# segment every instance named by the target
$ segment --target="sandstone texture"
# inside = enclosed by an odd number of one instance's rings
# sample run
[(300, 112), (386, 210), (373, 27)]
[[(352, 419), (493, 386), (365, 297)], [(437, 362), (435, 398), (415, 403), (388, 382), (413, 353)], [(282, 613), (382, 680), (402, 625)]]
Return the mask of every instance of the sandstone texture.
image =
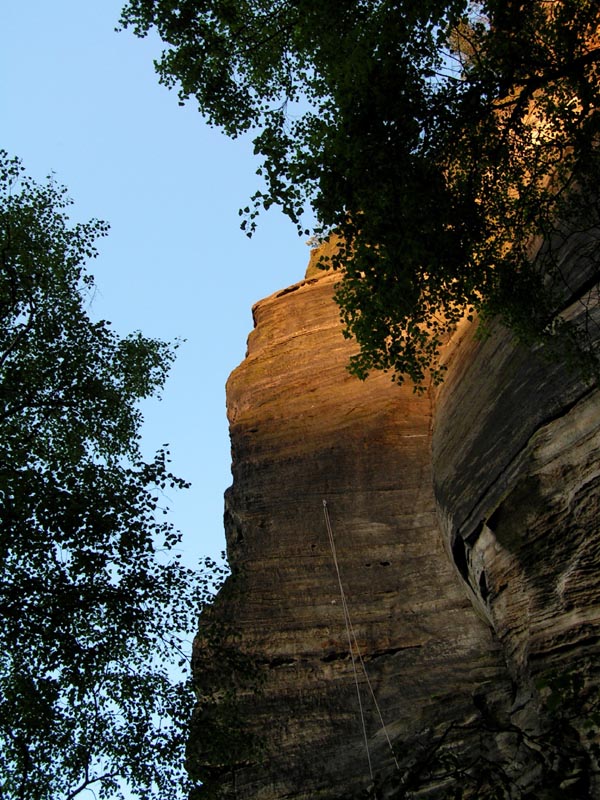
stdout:
[[(232, 574), (213, 608), (204, 613), (193, 659), (199, 697), (188, 750), (189, 771), (205, 783), (198, 796), (244, 800), (487, 797), (505, 782), (511, 797), (600, 797), (595, 774), (596, 727), (585, 727), (596, 711), (600, 609), (598, 604), (600, 407), (597, 391), (555, 362), (515, 345), (505, 330), (497, 328), (482, 342), (464, 325), (447, 347), (448, 378), (440, 390), (417, 394), (380, 373), (361, 383), (345, 369), (354, 346), (343, 338), (333, 294), (337, 274), (309, 271), (307, 279), (256, 304), (246, 358), (227, 383), (227, 401), (231, 437), (233, 484), (226, 494), (225, 526)], [(328, 539), (323, 502), (327, 503), (341, 578), (358, 649), (351, 656), (335, 562)], [(580, 314), (581, 296), (568, 301), (561, 313)], [(583, 272), (576, 285), (588, 286), (589, 275)], [(362, 727), (355, 674), (364, 718)]]
[[(566, 367), (563, 360), (518, 344), (504, 328), (495, 324), (484, 341), (477, 338), (472, 327), (459, 330), (448, 348), (448, 376), (437, 396), (432, 465), (443, 538), (475, 604), (488, 619), (518, 693), (512, 712), (513, 722), (525, 730), (538, 732), (543, 725), (544, 698), (553, 692), (567, 719), (575, 763), (570, 772), (582, 775), (569, 797), (600, 797), (597, 769), (598, 725), (590, 723), (597, 710), (600, 674), (600, 395), (597, 387)], [(584, 256), (588, 248), (598, 248), (597, 236), (577, 237), (567, 240), (562, 257), (571, 288), (560, 313), (585, 325), (597, 343), (600, 332), (597, 274)], [(570, 747), (563, 741), (555, 747), (563, 753)]]

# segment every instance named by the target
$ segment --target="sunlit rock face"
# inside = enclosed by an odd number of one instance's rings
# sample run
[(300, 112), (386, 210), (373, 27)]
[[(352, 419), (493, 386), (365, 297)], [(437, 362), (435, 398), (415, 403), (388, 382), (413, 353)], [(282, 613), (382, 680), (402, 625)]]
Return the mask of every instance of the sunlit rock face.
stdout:
[[(236, 578), (222, 596), (215, 612), (227, 618), (237, 634), (236, 644), (260, 669), (259, 689), (238, 691), (236, 713), (249, 734), (255, 731), (264, 757), (239, 756), (230, 769), (219, 769), (219, 757), (208, 757), (200, 711), (190, 747), (190, 764), (217, 796), (244, 798), (357, 798), (371, 781), (339, 589), (324, 518), (323, 499), (328, 505), (339, 565), (354, 631), (390, 739), (400, 748), (400, 762), (416, 762), (441, 737), (467, 754), (480, 745), (468, 724), (477, 713), (472, 695), (493, 693), (495, 702), (509, 691), (499, 651), (486, 624), (477, 615), (446, 554), (439, 531), (430, 468), (431, 406), (429, 394), (417, 395), (380, 373), (361, 383), (346, 371), (352, 346), (342, 337), (337, 308), (332, 299), (335, 273), (304, 281), (258, 303), (254, 309), (255, 329), (249, 337), (247, 358), (229, 379), (227, 390), (233, 461), (233, 485), (226, 495), (226, 522), (229, 556)], [(358, 671), (372, 773), (395, 774), (396, 768), (364, 675)], [(200, 638), (197, 658), (202, 661)]]
[[(600, 569), (600, 404), (598, 391), (564, 367), (562, 361), (516, 345), (506, 330), (493, 326), (487, 340), (477, 340), (472, 326), (462, 325), (446, 348), (447, 379), (440, 389), (419, 394), (379, 373), (361, 384), (345, 368), (354, 346), (343, 338), (333, 294), (337, 275), (310, 270), (309, 278), (256, 304), (246, 359), (228, 380), (227, 401), (231, 435), (233, 484), (226, 494), (225, 522), (232, 575), (213, 608), (203, 615), (193, 657), (199, 696), (188, 750), (190, 771), (205, 782), (198, 797), (249, 800), (350, 800), (354, 798), (489, 798), (507, 786), (507, 797), (589, 799), (600, 798), (597, 763), (598, 725), (589, 725), (600, 707)], [(564, 252), (572, 288), (561, 313), (599, 326), (597, 295), (580, 240), (574, 253)], [(323, 515), (326, 500), (351, 621), (385, 729), (356, 658), (367, 745), (364, 736), (337, 575)]]

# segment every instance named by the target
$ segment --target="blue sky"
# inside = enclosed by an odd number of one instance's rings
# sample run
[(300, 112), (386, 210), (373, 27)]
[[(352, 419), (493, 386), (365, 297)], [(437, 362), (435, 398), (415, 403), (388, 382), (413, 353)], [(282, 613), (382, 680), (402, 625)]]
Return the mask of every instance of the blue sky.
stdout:
[(76, 202), (71, 217), (79, 222), (95, 217), (111, 223), (110, 236), (100, 242), (100, 256), (90, 265), (98, 287), (91, 311), (93, 316), (110, 320), (121, 335), (134, 330), (169, 340), (179, 337), (188, 341), (182, 346), (160, 403), (144, 404), (143, 447), (148, 458), (163, 443), (170, 443), (174, 472), (192, 482), (192, 490), (170, 496), (171, 517), (184, 534), (184, 553), (189, 564), (202, 555), (217, 555), (224, 546), (222, 523), (223, 493), (231, 481), (229, 443), (225, 412), (225, 384), (228, 374), (244, 357), (246, 338), (252, 326), (252, 303), (302, 278), (310, 252), (289, 221), (276, 210), (264, 216), (252, 241), (240, 231), (238, 212), (259, 184), (250, 139), (232, 141), (206, 125), (195, 108), (178, 106), (176, 93), (159, 85), (152, 64), (162, 48), (157, 38), (136, 39), (130, 31), (116, 32), (122, 0), (0, 0), (0, 94), (2, 129), (1, 147), (21, 157), (28, 173), (41, 180), (52, 170)]

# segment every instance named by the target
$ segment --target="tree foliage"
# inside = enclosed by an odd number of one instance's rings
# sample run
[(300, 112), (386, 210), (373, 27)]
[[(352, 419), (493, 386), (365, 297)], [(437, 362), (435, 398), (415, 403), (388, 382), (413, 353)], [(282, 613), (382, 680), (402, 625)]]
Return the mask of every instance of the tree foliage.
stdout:
[(183, 666), (182, 639), (193, 630), (200, 602), (207, 595), (213, 572), (195, 573), (178, 562), (179, 535), (163, 515), (164, 491), (187, 485), (169, 471), (166, 449), (145, 463), (139, 449), (141, 416), (136, 402), (160, 390), (175, 352), (169, 344), (136, 333), (121, 339), (105, 321), (93, 322), (86, 311), (93, 296), (93, 281), (83, 265), (96, 255), (95, 241), (108, 231), (103, 222), (70, 225), (66, 191), (51, 179), (41, 186), (26, 176), (19, 161), (0, 152), (0, 706), (0, 796), (15, 800), (71, 800), (93, 790), (97, 798), (121, 798), (124, 787), (140, 798), (176, 798), (183, 794), (183, 743), (192, 700)]
[(429, 368), (439, 378), (436, 359), (441, 342), (464, 312), (499, 317), (526, 341), (557, 340), (573, 344), (597, 367), (586, 332), (555, 320), (555, 312), (574, 292), (561, 267), (557, 245), (576, 232), (598, 226), (600, 58), (600, 6), (591, 0), (283, 0), (128, 0), (121, 21), (143, 36), (154, 26), (168, 46), (156, 66), (163, 84), (178, 87), (181, 103), (192, 97), (209, 121), (234, 137), (252, 130), (264, 185), (254, 196), (242, 225), (251, 235), (259, 210), (277, 203), (304, 233), (303, 214), (309, 206), (316, 216), (318, 235), (336, 230), (343, 242), (333, 264), (345, 270), (336, 295), (346, 329), (362, 346), (351, 367), (362, 378), (374, 366), (420, 382)]

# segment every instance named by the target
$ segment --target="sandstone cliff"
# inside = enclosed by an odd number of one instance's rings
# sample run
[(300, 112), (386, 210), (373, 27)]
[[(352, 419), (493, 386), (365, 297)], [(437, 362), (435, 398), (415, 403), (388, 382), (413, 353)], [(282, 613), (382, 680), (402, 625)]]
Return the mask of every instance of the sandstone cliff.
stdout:
[[(481, 797), (504, 782), (526, 797), (595, 797), (595, 727), (585, 728), (596, 712), (599, 614), (598, 593), (600, 408), (597, 392), (556, 363), (518, 347), (501, 328), (482, 343), (463, 327), (448, 346), (448, 378), (440, 391), (417, 395), (379, 373), (361, 384), (345, 370), (353, 345), (344, 340), (332, 296), (336, 274), (313, 276), (256, 304), (246, 358), (228, 381), (227, 400), (231, 434), (233, 485), (226, 495), (225, 523), (232, 576), (213, 609), (204, 616), (194, 655), (200, 695), (189, 746), (189, 769), (206, 783), (200, 796), (259, 800), (368, 797)], [(356, 652), (350, 656), (343, 606), (324, 516), (323, 500), (327, 502), (350, 617), (366, 673)], [(562, 313), (580, 314), (581, 298), (573, 296)], [(358, 676), (365, 731), (362, 726), (354, 675)]]

